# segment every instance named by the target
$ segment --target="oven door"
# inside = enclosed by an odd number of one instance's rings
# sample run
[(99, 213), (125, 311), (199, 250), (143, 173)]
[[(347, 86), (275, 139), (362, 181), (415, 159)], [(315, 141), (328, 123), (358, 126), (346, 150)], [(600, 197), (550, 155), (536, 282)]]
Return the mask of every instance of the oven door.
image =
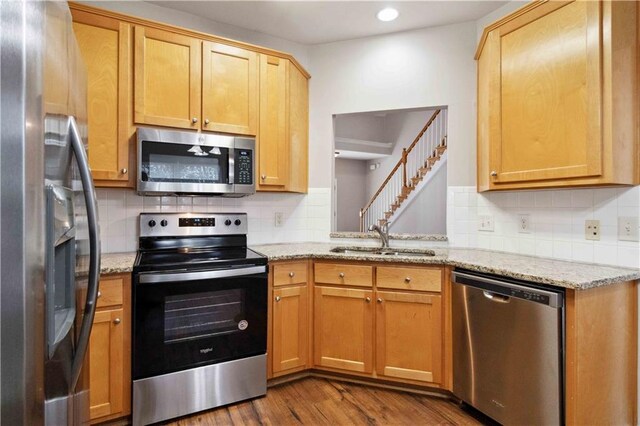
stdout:
[(200, 366), (252, 356), (266, 353), (267, 329), (267, 266), (261, 265), (215, 270), (184, 272), (141, 273), (134, 276), (133, 365), (133, 376), (135, 380)]

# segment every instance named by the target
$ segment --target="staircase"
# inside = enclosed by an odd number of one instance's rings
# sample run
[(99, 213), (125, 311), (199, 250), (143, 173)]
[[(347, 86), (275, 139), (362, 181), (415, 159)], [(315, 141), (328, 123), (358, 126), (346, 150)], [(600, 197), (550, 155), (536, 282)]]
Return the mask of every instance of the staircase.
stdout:
[(360, 231), (365, 232), (371, 225), (376, 224), (380, 226), (389, 223), (392, 217), (430, 172), (438, 161), (440, 161), (447, 148), (447, 119), (448, 111), (444, 109), (437, 109), (408, 148), (403, 148), (401, 158), (365, 207), (360, 210)]

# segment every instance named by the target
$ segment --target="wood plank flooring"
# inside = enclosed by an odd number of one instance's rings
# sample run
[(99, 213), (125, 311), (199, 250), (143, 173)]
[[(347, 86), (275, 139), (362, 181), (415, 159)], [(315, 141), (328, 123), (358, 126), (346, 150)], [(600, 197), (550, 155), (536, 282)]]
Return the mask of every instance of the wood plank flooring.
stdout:
[(212, 425), (294, 425), (298, 424), (311, 425), (477, 425), (481, 423), (459, 407), (455, 402), (445, 399), (320, 378), (307, 378), (269, 388), (265, 397), (208, 411), (180, 419), (167, 425), (173, 426)]

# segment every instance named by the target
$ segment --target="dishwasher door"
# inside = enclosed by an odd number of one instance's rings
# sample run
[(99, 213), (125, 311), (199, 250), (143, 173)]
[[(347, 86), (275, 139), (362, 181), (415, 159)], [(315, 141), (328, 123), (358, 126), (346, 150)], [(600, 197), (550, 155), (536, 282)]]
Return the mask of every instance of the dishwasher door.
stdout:
[(453, 310), (453, 393), (459, 398), (500, 423), (507, 425), (547, 425), (562, 424), (564, 416), (563, 382), (564, 294), (561, 290), (555, 291), (528, 286), (518, 281), (503, 281), (490, 277), (456, 270), (453, 274), (452, 298)]

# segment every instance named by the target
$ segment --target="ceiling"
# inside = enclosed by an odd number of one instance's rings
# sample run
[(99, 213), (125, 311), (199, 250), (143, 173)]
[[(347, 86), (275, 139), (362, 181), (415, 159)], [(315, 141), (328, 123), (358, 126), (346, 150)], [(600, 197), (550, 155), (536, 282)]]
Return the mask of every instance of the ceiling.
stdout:
[[(509, 1), (316, 1), (197, 1), (179, 0), (177, 1), (149, 1), (156, 5), (193, 14), (215, 21), (248, 29), (302, 44), (319, 44), (427, 27), (444, 25), (476, 20), (503, 5)], [(396, 8), (401, 15), (393, 22), (382, 22), (376, 19), (376, 13), (381, 9), (390, 6)]]

